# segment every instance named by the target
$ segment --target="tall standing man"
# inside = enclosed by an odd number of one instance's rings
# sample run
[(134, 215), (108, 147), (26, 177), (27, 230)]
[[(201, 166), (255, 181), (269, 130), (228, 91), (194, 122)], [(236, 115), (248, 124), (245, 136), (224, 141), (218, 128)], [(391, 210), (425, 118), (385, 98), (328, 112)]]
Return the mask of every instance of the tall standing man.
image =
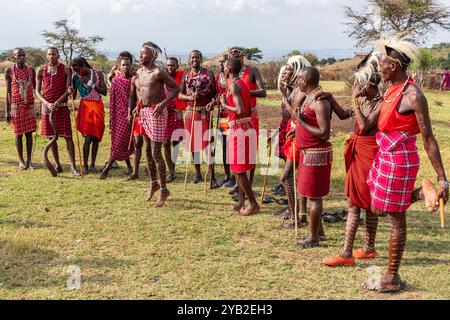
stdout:
[[(15, 63), (12, 67), (5, 70), (6, 90), (6, 102), (5, 107), (6, 121), (11, 124), (15, 138), (15, 144), (19, 159), (19, 170), (33, 169), (32, 160), (33, 139), (32, 134), (37, 130), (36, 115), (34, 107), (34, 97), (33, 93), (36, 86), (35, 75), (35, 70), (26, 64), (26, 52), (21, 48), (17, 48), (13, 50), (13, 56)], [(27, 158), (25, 162), (23, 155), (23, 134), (26, 138), (26, 146)]]
[(389, 215), (391, 226), (391, 236), (389, 242), (389, 258), (387, 271), (379, 284), (365, 283), (363, 288), (383, 292), (398, 292), (405, 288), (406, 282), (401, 279), (398, 272), (405, 248), (407, 231), (406, 222), (406, 212), (414, 201), (413, 196), (414, 187), (420, 164), (420, 160), (416, 142), (416, 135), (421, 133), (424, 148), (436, 173), (439, 184), (438, 197), (435, 204), (435, 210), (439, 207), (438, 199), (443, 198), (447, 203), (449, 195), (449, 187), (438, 144), (433, 134), (427, 100), (422, 91), (408, 75), (407, 70), (411, 62), (415, 60), (418, 50), (415, 45), (407, 41), (395, 38), (380, 40), (377, 46), (380, 57), (379, 62), (379, 70), (383, 79), (391, 85), (386, 92), (381, 103), (378, 125), (377, 141), (379, 148), (367, 180), (371, 193), (371, 201), (372, 211), (377, 214)]
[[(69, 107), (67, 101), (69, 94), (69, 88), (71, 84), (71, 72), (70, 68), (59, 62), (60, 55), (57, 48), (51, 47), (47, 51), (47, 63), (38, 69), (36, 77), (36, 95), (42, 103), (42, 136), (51, 137), (55, 135), (54, 131), (51, 125), (49, 116), (51, 111), (53, 111), (53, 119), (58, 135), (65, 138), (71, 164), (71, 171), (74, 176), (80, 176), (75, 164), (75, 150), (72, 135), (72, 131)], [(62, 172), (62, 167), (60, 163), (57, 143), (52, 146), (52, 151), (56, 164), (55, 168), (58, 173)]]

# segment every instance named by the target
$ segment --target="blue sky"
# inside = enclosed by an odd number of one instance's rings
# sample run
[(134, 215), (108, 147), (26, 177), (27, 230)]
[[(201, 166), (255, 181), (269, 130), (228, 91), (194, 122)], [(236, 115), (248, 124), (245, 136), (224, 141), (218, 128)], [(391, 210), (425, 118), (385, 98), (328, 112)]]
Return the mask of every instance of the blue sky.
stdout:
[[(186, 52), (197, 47), (204, 52), (214, 53), (223, 50), (232, 45), (256, 46), (264, 50), (315, 49), (353, 49), (353, 42), (343, 31), (347, 28), (343, 24), (344, 18), (342, 6), (347, 5), (360, 9), (365, 2), (364, 0), (193, 0), (118, 0), (114, 1), (98, 0), (71, 0), (67, 1), (55, 0), (22, 0), (6, 1), (0, 0), (4, 18), (0, 20), (0, 50), (20, 46), (45, 46), (39, 32), (44, 29), (52, 29), (51, 22), (58, 19), (67, 18), (75, 23), (85, 35), (99, 34), (107, 37), (100, 49), (117, 51), (124, 50), (136, 51), (144, 41), (153, 41), (162, 47), (166, 46), (169, 52)], [(450, 40), (450, 33), (441, 31), (430, 38), (429, 44)], [(11, 21), (12, 17), (16, 18), (23, 17), (22, 21)], [(445, 0), (440, 2), (450, 5), (450, 0)]]

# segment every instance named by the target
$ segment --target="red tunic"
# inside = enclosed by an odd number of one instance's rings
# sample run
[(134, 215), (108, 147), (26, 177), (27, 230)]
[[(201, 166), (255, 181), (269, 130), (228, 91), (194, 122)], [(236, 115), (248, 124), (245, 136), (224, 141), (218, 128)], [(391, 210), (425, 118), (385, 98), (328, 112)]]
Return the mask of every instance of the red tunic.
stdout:
[[(176, 106), (177, 110), (185, 110), (187, 105), (186, 106), (186, 102), (179, 99), (178, 96), (175, 99)], [(178, 70), (176, 71), (176, 75), (174, 79), (177, 84), (178, 85), (180, 86), (183, 79), (184, 73), (184, 71)]]
[[(397, 84), (399, 85), (391, 86), (386, 92), (384, 101), (382, 103), (378, 125), (380, 131), (385, 132), (399, 131), (403, 132), (407, 132), (414, 135), (420, 133), (420, 131), (415, 113), (404, 115), (400, 114), (397, 109), (400, 104), (402, 100), (404, 92), (407, 86), (403, 87), (403, 84)], [(414, 80), (410, 78), (408, 81), (409, 84), (415, 84)]]
[[(242, 79), (238, 79), (234, 83), (241, 88), (241, 96), (244, 106), (244, 114), (239, 115), (229, 110), (229, 126), (230, 124), (228, 145), (230, 168), (231, 172), (236, 173), (245, 173), (256, 167), (257, 144), (256, 139), (256, 134), (251, 119), (251, 96), (249, 88)], [(228, 97), (228, 105), (234, 107), (233, 95), (229, 94)]]
[[(33, 74), (32, 69), (28, 66), (20, 70), (15, 64), (11, 69), (11, 125), (14, 135), (18, 136), (26, 134), (26, 133), (35, 132), (37, 128), (36, 117), (34, 106), (33, 83)], [(21, 93), (21, 89), (27, 91)]]
[[(301, 150), (298, 173), (298, 193), (302, 196), (310, 198), (321, 198), (325, 196), (329, 193), (332, 161), (332, 146), (329, 141), (314, 137), (303, 125), (296, 125), (296, 144)], [(303, 121), (314, 127), (318, 127), (318, 124), (315, 112), (310, 106), (307, 106), (302, 115)]]
[[(257, 108), (257, 98), (253, 96), (250, 97), (252, 111), (251, 116), (253, 125), (257, 133), (258, 139), (259, 142), (259, 116)], [(252, 81), (249, 74), (250, 70), (251, 67), (247, 66), (245, 66), (245, 68), (241, 78), (247, 85), (251, 92), (257, 89), (257, 85), (256, 82)]]
[[(56, 73), (51, 74), (49, 73), (50, 69), (48, 64), (45, 65), (43, 72), (43, 96), (48, 102), (52, 103), (56, 102), (59, 98), (65, 94), (67, 87), (65, 70), (65, 66), (63, 64), (59, 63), (56, 68)], [(72, 137), (72, 132), (69, 108), (64, 106), (56, 109), (53, 113), (53, 118), (57, 133), (63, 137)], [(49, 115), (42, 113), (42, 136), (53, 136), (54, 132), (49, 121)], [(66, 98), (65, 101), (61, 101), (62, 104), (68, 103)]]

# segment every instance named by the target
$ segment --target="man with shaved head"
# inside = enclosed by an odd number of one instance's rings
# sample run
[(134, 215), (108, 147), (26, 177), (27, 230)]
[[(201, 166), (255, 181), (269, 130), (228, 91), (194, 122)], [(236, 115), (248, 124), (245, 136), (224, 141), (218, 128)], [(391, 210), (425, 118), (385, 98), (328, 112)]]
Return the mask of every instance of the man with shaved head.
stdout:
[[(257, 143), (259, 142), (259, 117), (257, 107), (257, 98), (265, 98), (267, 94), (265, 88), (260, 71), (257, 67), (251, 66), (244, 63), (245, 58), (243, 54), (243, 48), (237, 47), (232, 47), (229, 51), (229, 56), (233, 58), (239, 58), (242, 64), (242, 68), (239, 75), (242, 80), (246, 83), (250, 90), (251, 96), (251, 102), (252, 112), (251, 116), (253, 125), (257, 135), (258, 136)], [(250, 182), (252, 185), (253, 181), (254, 174), (256, 167), (251, 170), (250, 175)]]
[(295, 134), (296, 144), (300, 150), (300, 155), (298, 173), (298, 192), (300, 196), (308, 198), (311, 204), (310, 219), (310, 235), (298, 244), (301, 248), (305, 249), (319, 246), (319, 243), (322, 224), (323, 203), (322, 198), (329, 194), (330, 186), (330, 181), (332, 161), (332, 145), (330, 141), (330, 126), (332, 111), (331, 103), (327, 100), (322, 100), (316, 101), (314, 96), (323, 89), (319, 85), (320, 75), (319, 71), (313, 67), (306, 67), (299, 77), (299, 88), (302, 92), (306, 93), (306, 97), (303, 103), (299, 102), (294, 104), (296, 110), (295, 117), (298, 123), (295, 129)]
[[(19, 170), (33, 169), (31, 161), (33, 145), (32, 133), (36, 131), (37, 127), (36, 120), (36, 114), (34, 108), (34, 97), (33, 92), (36, 86), (35, 77), (35, 70), (26, 64), (26, 56), (25, 51), (21, 48), (17, 48), (13, 50), (13, 58), (15, 63), (12, 67), (5, 70), (6, 90), (6, 102), (5, 107), (6, 121), (10, 122), (15, 136), (15, 142), (19, 160)], [(23, 144), (22, 140), (24, 134), (26, 138), (27, 160), (25, 161), (23, 155)]]

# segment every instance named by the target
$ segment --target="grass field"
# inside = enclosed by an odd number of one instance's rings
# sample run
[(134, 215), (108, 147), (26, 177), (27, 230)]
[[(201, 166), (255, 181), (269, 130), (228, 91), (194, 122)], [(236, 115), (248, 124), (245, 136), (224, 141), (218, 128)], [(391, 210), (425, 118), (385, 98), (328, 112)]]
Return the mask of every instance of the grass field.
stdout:
[[(450, 233), (440, 231), (438, 216), (425, 213), (421, 204), (416, 204), (408, 214), (409, 232), (407, 245), (401, 270), (402, 277), (410, 283), (407, 290), (399, 295), (382, 295), (364, 292), (360, 285), (369, 277), (367, 268), (375, 264), (383, 269), (387, 263), (388, 220), (381, 219), (377, 244), (380, 257), (373, 262), (360, 262), (356, 268), (330, 269), (321, 266), (320, 262), (325, 257), (339, 253), (343, 244), (344, 223), (324, 225), (328, 239), (321, 248), (303, 251), (297, 248), (294, 232), (278, 229), (281, 222), (278, 205), (266, 205), (260, 215), (247, 218), (236, 217), (229, 208), (233, 204), (225, 190), (209, 192), (207, 198), (203, 194), (203, 185), (188, 185), (188, 192), (183, 192), (182, 174), (184, 166), (178, 166), (178, 182), (170, 186), (172, 196), (164, 208), (156, 211), (153, 203), (145, 203), (145, 192), (148, 185), (147, 179), (141, 169), (141, 180), (132, 183), (124, 181), (124, 164), (120, 169), (111, 171), (110, 179), (101, 182), (93, 174), (82, 179), (71, 178), (66, 165), (64, 174), (55, 180), (41, 165), (41, 152), (46, 141), (39, 137), (34, 160), (40, 165), (38, 170), (19, 173), (11, 128), (6, 123), (0, 123), (0, 299), (446, 299), (450, 298)], [(446, 166), (450, 171), (450, 94), (429, 93), (429, 98), (435, 130)], [(332, 191), (324, 202), (326, 211), (346, 208), (346, 200), (342, 194), (345, 175), (343, 164), (343, 146), (346, 134), (337, 132), (333, 139), (335, 158), (333, 168)], [(70, 266), (77, 266), (81, 272), (81, 289), (71, 291), (67, 286)], [(422, 164), (420, 177), (435, 177), (421, 146)], [(101, 145), (98, 164), (107, 160), (110, 140), (106, 130), (105, 140)], [(263, 102), (267, 109), (273, 107), (273, 117), (278, 117), (278, 105), (275, 92), (271, 92), (268, 100), (274, 100), (273, 104)], [(324, 83), (326, 90), (340, 91), (346, 87), (343, 83)], [(63, 164), (68, 163), (64, 143), (59, 141)], [(256, 183), (256, 192), (261, 190), (262, 178), (259, 173)], [(359, 231), (356, 246), (361, 245), (363, 233)], [(270, 186), (277, 184), (277, 176), (271, 176)], [(307, 235), (307, 229), (300, 229), (300, 236)], [(219, 178), (222, 169), (218, 166)]]

